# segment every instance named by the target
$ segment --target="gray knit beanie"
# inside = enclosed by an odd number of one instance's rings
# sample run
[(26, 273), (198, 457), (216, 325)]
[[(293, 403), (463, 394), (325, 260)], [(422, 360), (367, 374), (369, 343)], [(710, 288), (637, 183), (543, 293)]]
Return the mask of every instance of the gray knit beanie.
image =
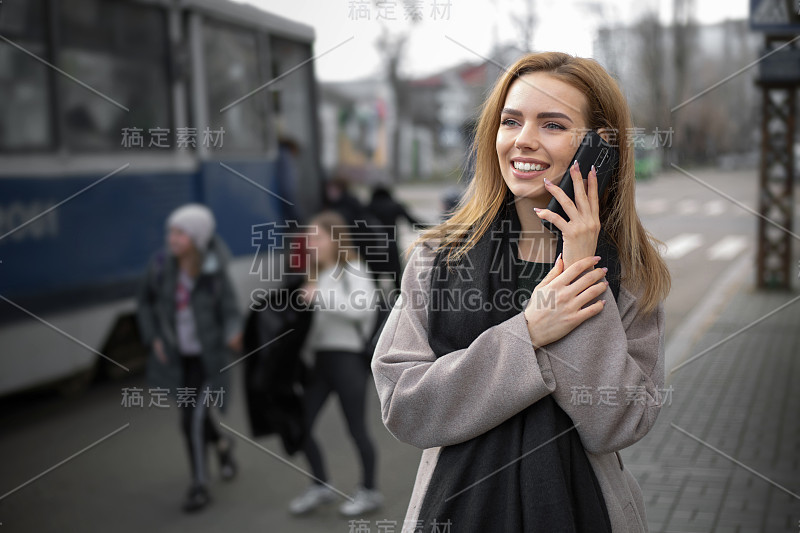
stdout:
[(171, 213), (167, 221), (167, 228), (178, 228), (189, 236), (192, 240), (198, 251), (205, 251), (209, 244), (213, 236), (215, 229), (215, 221), (212, 211), (202, 204), (188, 204), (178, 208)]

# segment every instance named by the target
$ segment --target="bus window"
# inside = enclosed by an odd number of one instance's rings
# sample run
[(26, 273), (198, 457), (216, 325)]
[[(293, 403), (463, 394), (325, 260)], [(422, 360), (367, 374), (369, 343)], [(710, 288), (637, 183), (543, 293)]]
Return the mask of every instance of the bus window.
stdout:
[(257, 93), (220, 112), (225, 108), (262, 84), (259, 73), (257, 37), (255, 33), (236, 27), (213, 21), (207, 21), (203, 29), (204, 41), (204, 54), (207, 59), (206, 72), (208, 99), (208, 116), (211, 124), (201, 125), (203, 129), (207, 126), (214, 130), (224, 128), (225, 132), (222, 150), (228, 152), (248, 152), (263, 153), (266, 149), (266, 143), (263, 98), (263, 93)]
[[(51, 110), (50, 105), (48, 71), (46, 66), (21, 50), (4, 41), (0, 41), (0, 84), (3, 88), (3, 95), (0, 99), (0, 152), (40, 149), (45, 149), (52, 145)], [(23, 2), (5, 2), (0, 9), (0, 33), (16, 44), (41, 58), (46, 59), (46, 31), (44, 2), (40, 0), (27, 0)]]
[[(317, 150), (315, 132), (312, 128), (314, 114), (313, 88), (314, 80), (312, 68), (313, 62), (309, 62), (278, 80), (271, 88), (274, 123), (277, 138), (288, 141), (296, 147), (295, 160), (298, 166), (297, 190), (313, 190), (318, 181), (318, 170), (315, 164), (317, 157), (311, 157)], [(272, 36), (271, 46), (272, 74), (277, 78), (300, 65), (311, 57), (310, 45)], [(305, 206), (308, 211), (316, 206)]]
[[(65, 71), (122, 106), (128, 107), (129, 112), (63, 76), (59, 76), (58, 83), (66, 146), (77, 151), (102, 151), (122, 149), (123, 132), (127, 129), (140, 128), (145, 148), (154, 138), (148, 133), (155, 128), (171, 129), (166, 14), (160, 8), (129, 2), (115, 2), (100, 0), (65, 0), (59, 3), (60, 22), (60, 37), (59, 64)], [(162, 137), (156, 136), (160, 148), (174, 147), (173, 136), (164, 144)]]
[[(272, 91), (274, 114), (278, 136), (291, 138), (304, 148), (311, 148), (313, 133), (311, 129), (312, 121), (312, 96), (311, 92), (313, 81), (311, 62), (308, 63), (278, 81)], [(310, 47), (306, 44), (298, 43), (281, 38), (273, 37), (271, 41), (271, 56), (273, 64), (272, 69), (273, 75), (277, 78), (310, 58)]]

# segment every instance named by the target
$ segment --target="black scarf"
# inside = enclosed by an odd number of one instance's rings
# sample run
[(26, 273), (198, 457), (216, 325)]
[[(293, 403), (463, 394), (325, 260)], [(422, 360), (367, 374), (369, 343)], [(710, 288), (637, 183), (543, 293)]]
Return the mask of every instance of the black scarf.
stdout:
[[(572, 421), (550, 394), (500, 425), (469, 441), (442, 448), (419, 514), (424, 531), (448, 521), (458, 532), (611, 532), (611, 526), (601, 488)], [(510, 190), (505, 203), (489, 229), (459, 263), (448, 270), (444, 260), (445, 251), (440, 251), (434, 265), (429, 306), (429, 342), (437, 357), (469, 346), (483, 331), (512, 317), (522, 309), (520, 299), (505, 309), (492, 304), (483, 311), (444, 309), (442, 298), (450, 291), (479, 291), (483, 302), (493, 302), (492, 296), (501, 290), (517, 295), (517, 242), (521, 227)], [(616, 250), (601, 230), (596, 254), (602, 257), (596, 266), (610, 268), (606, 275), (615, 298), (618, 294), (620, 268)], [(556, 254), (563, 250), (563, 241), (559, 232)]]

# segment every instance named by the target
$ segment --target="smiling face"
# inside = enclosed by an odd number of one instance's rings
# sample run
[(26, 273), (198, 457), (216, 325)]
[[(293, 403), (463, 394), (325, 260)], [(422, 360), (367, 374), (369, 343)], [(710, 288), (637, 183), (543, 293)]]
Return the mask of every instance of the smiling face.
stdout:
[(572, 162), (580, 142), (587, 129), (586, 116), (587, 100), (579, 90), (545, 72), (533, 72), (522, 76), (510, 85), (501, 115), (496, 140), (496, 151), (504, 181), (515, 196), (541, 200), (541, 205), (546, 205), (551, 196), (544, 186), (543, 177), (557, 185)]

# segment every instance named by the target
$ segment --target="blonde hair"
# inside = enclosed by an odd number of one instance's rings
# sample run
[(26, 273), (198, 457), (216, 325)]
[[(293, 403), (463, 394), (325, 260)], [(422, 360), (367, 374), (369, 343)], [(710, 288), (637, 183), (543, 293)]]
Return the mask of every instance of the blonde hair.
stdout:
[[(646, 313), (652, 311), (669, 293), (671, 286), (670, 273), (656, 246), (660, 241), (644, 228), (635, 209), (635, 178), (633, 142), (629, 139), (632, 123), (627, 102), (617, 83), (597, 61), (557, 52), (527, 54), (516, 62), (500, 76), (482, 107), (472, 148), (475, 161), (474, 175), (452, 216), (444, 222), (422, 233), (409, 248), (408, 253), (418, 244), (431, 240), (439, 240), (437, 251), (447, 248), (446, 261), (455, 263), (478, 242), (496, 217), (510, 192), (502, 176), (496, 149), (496, 139), (502, 110), (511, 83), (523, 75), (534, 72), (543, 72), (581, 91), (587, 100), (586, 121), (590, 129), (608, 128), (615, 133), (620, 156), (618, 170), (601, 199), (600, 223), (605, 233), (616, 247), (623, 272), (622, 280), (631, 284), (635, 291), (644, 286), (641, 306)], [(613, 198), (614, 202), (603, 202), (608, 198)]]

